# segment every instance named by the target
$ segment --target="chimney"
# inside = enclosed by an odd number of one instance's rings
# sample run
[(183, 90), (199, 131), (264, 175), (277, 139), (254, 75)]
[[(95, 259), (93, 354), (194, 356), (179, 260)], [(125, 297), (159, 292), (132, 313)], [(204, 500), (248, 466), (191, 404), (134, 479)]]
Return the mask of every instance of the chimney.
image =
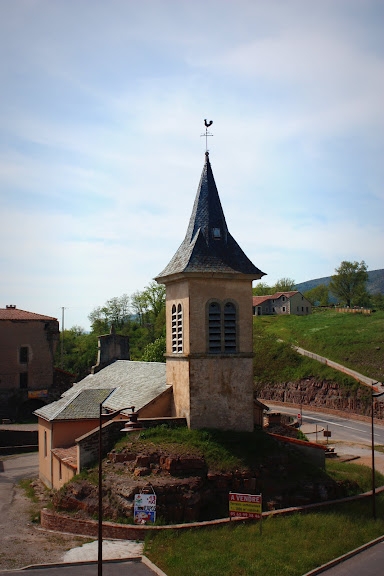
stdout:
[(16, 309), (16, 305), (10, 304), (11, 305), (6, 305), (6, 309)]
[(110, 334), (99, 336), (98, 341), (98, 356), (96, 365), (93, 366), (91, 370), (91, 374), (95, 374), (110, 364), (117, 360), (130, 360), (129, 337), (121, 335), (115, 333), (114, 327), (112, 325)]

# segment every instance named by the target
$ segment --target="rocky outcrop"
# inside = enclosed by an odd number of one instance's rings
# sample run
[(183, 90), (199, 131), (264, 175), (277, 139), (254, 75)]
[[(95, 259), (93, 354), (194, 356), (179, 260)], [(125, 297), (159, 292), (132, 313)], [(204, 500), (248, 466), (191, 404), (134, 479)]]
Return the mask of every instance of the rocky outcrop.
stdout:
[[(167, 522), (187, 522), (209, 520), (228, 516), (228, 492), (255, 493), (263, 493), (264, 509), (275, 509), (324, 501), (343, 497), (346, 493), (343, 486), (330, 479), (319, 469), (317, 478), (307, 474), (306, 466), (301, 466), (295, 452), (285, 448), (269, 455), (251, 469), (227, 472), (209, 471), (204, 458), (191, 454), (180, 455), (156, 452), (134, 454), (130, 451), (110, 454), (108, 460), (103, 466), (103, 519), (121, 522), (133, 517), (134, 495), (140, 492), (153, 491), (157, 494), (157, 516)], [(54, 497), (54, 505), (58, 510), (74, 512), (77, 517), (91, 517), (97, 515), (98, 505), (98, 488), (87, 480), (78, 480), (66, 484)]]
[[(288, 382), (275, 384), (269, 383), (261, 385), (257, 385), (256, 396), (266, 402), (269, 400), (273, 401), (289, 403), (298, 406), (302, 403), (303, 405), (320, 408), (328, 408), (341, 411), (354, 413), (367, 416), (371, 416), (371, 391), (369, 387), (356, 384), (355, 388), (343, 388), (333, 381), (323, 380), (320, 381), (313, 378), (309, 378), (296, 382)], [(376, 418), (384, 419), (384, 406), (382, 403), (375, 401), (374, 408), (374, 414)]]

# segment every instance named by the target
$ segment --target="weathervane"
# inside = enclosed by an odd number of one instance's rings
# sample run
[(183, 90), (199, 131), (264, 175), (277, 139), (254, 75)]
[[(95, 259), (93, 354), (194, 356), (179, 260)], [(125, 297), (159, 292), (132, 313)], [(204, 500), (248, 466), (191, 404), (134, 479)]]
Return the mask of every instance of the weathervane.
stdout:
[(204, 119), (205, 127), (205, 133), (200, 135), (201, 136), (205, 136), (206, 142), (206, 152), (208, 152), (207, 139), (210, 136), (214, 136), (208, 130), (208, 128), (212, 125), (213, 121), (211, 119), (208, 123), (207, 119)]

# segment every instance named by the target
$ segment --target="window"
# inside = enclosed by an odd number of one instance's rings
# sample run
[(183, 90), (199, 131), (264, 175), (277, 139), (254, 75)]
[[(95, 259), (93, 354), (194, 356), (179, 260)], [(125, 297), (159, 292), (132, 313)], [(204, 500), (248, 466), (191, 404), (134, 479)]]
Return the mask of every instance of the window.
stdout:
[(212, 354), (218, 354), (222, 353), (229, 354), (236, 353), (237, 349), (237, 313), (235, 304), (232, 302), (226, 302), (223, 307), (219, 302), (211, 302), (208, 307), (208, 352)]
[(26, 389), (28, 386), (28, 373), (26, 372), (22, 372), (24, 373), (20, 373), (19, 378), (19, 383), (20, 389)]
[(230, 302), (227, 302), (224, 307), (224, 349), (226, 353), (236, 353), (236, 310), (234, 304)]
[(172, 353), (183, 353), (183, 340), (182, 336), (183, 328), (183, 323), (182, 306), (179, 302), (179, 304), (173, 304), (172, 309)]
[(306, 307), (306, 311), (308, 314), (309, 309), (308, 311), (308, 307)]
[(286, 311), (286, 307), (284, 306), (283, 305), (282, 311), (285, 312)]
[(47, 457), (47, 433), (48, 432), (44, 431), (44, 457)]
[(220, 304), (216, 302), (209, 303), (208, 318), (208, 337), (209, 343), (208, 345), (209, 353), (221, 353), (221, 309)]
[(20, 347), (19, 354), (19, 362), (22, 363), (28, 363), (28, 351), (29, 353), (28, 347), (24, 346), (26, 347)]
[(282, 296), (282, 301), (285, 302), (285, 296)]
[(63, 461), (59, 460), (59, 480), (62, 480), (62, 462)]
[(221, 239), (221, 232), (220, 228), (219, 228), (215, 227), (217, 228), (212, 228), (212, 234), (214, 239)]

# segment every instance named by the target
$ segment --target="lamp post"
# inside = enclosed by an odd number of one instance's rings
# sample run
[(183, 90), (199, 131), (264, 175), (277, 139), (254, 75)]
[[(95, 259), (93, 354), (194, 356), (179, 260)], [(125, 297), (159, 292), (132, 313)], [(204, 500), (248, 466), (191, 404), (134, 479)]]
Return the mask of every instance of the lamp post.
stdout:
[(99, 406), (99, 428), (98, 432), (99, 450), (98, 475), (98, 576), (102, 576), (103, 567), (102, 544), (102, 528), (103, 530), (102, 521), (103, 512), (102, 501), (102, 458), (103, 454), (102, 437), (102, 428), (103, 418), (109, 420), (120, 414), (123, 410), (131, 410), (134, 414), (134, 406), (125, 407), (110, 413), (103, 414), (102, 409), (103, 401)]
[(374, 393), (374, 386), (380, 382), (376, 382), (372, 383), (371, 396), (371, 440), (372, 474), (372, 511), (373, 519), (376, 520), (376, 502), (375, 481), (375, 467), (374, 444), (374, 399), (384, 395), (384, 392)]

